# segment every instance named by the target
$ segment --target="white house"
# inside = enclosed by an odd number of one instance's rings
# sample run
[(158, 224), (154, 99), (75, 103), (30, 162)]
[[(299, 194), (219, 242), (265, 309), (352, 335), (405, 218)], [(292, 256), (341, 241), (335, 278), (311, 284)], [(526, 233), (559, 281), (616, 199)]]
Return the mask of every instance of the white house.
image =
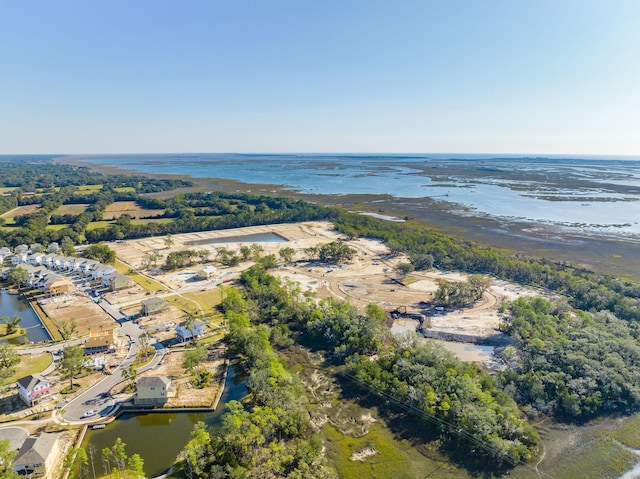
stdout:
[(186, 323), (184, 322), (175, 327), (176, 334), (180, 341), (183, 342), (190, 340), (195, 337), (196, 338), (201, 337), (205, 334), (206, 327), (205, 323), (199, 319), (195, 319), (191, 328), (187, 329)]
[(114, 266), (110, 265), (108, 265), (100, 264), (100, 265), (93, 269), (91, 275), (94, 280), (100, 279), (113, 273), (116, 271)]
[(43, 264), (45, 256), (45, 254), (41, 253), (33, 253), (27, 256), (27, 261), (30, 265), (37, 266)]
[(0, 247), (0, 264), (4, 263), (5, 260), (11, 256), (11, 254), (12, 254), (10, 249), (6, 247), (2, 247), (1, 249)]
[(24, 401), (26, 405), (30, 407), (40, 400), (50, 392), (52, 384), (41, 375), (39, 374), (33, 374), (20, 379), (17, 381), (19, 397)]
[(21, 264), (26, 263), (27, 258), (27, 254), (26, 252), (24, 253), (17, 253), (12, 256), (11, 257), (11, 262), (13, 266), (16, 266)]

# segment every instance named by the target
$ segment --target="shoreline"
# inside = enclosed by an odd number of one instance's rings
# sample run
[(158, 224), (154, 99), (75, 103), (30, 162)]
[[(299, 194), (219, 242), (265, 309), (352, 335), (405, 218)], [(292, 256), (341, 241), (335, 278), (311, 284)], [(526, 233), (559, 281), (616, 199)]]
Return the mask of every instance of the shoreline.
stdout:
[(319, 194), (308, 194), (286, 189), (281, 185), (244, 183), (236, 180), (194, 177), (187, 175), (165, 174), (147, 174), (139, 171), (85, 162), (71, 157), (53, 158), (54, 162), (89, 168), (94, 171), (109, 174), (126, 174), (165, 179), (179, 179), (191, 181), (195, 186), (149, 194), (150, 197), (165, 198), (182, 193), (208, 191), (236, 192), (289, 197), (327, 206), (338, 206), (350, 211), (355, 210), (408, 219), (407, 224), (419, 225), (440, 233), (492, 247), (530, 256), (564, 262), (625, 279), (640, 280), (640, 251), (637, 240), (589, 232), (577, 233), (541, 223), (529, 222), (512, 222), (484, 216), (469, 214), (454, 214), (455, 205), (436, 201), (430, 198), (399, 198), (388, 195), (358, 194), (341, 195)]

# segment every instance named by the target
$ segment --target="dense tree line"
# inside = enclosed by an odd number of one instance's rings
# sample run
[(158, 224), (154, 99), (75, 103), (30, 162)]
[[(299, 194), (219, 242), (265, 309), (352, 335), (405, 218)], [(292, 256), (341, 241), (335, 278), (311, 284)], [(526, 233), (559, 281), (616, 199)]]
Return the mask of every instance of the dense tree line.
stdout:
[(0, 160), (0, 186), (18, 188), (24, 192), (32, 192), (38, 190), (49, 192), (53, 189), (60, 188), (102, 184), (104, 189), (115, 188), (133, 188), (139, 193), (163, 191), (185, 186), (192, 186), (191, 182), (179, 179), (159, 179), (149, 178), (141, 175), (105, 174), (93, 171), (86, 167), (80, 167), (53, 162), (51, 158), (43, 157), (34, 157), (29, 159), (5, 157)]
[(572, 310), (563, 303), (553, 303), (542, 298), (520, 299), (508, 304), (509, 318), (503, 329), (513, 337), (518, 349), (517, 366), (502, 373), (501, 380), (506, 390), (512, 393), (519, 401), (547, 414), (554, 414), (563, 419), (574, 420), (584, 420), (599, 414), (635, 410), (640, 404), (640, 331), (637, 323), (620, 320), (608, 311), (593, 313)]
[[(248, 327), (251, 321), (271, 326), (272, 338), (274, 329), (283, 325), (298, 332), (300, 341), (310, 346), (326, 350), (337, 365), (346, 365), (350, 374), (371, 388), (421, 412), (429, 417), (446, 442), (455, 431), (462, 431), (462, 435), (454, 434), (455, 438), (466, 444), (477, 459), (493, 464), (513, 464), (532, 457), (539, 439), (535, 429), (525, 423), (513, 398), (499, 389), (494, 379), (475, 365), (463, 363), (437, 346), (422, 344), (405, 338), (397, 340), (389, 336), (384, 311), (373, 303), (362, 314), (353, 305), (330, 298), (318, 302), (301, 296), (295, 285), (278, 280), (256, 265), (244, 272), (241, 279), (244, 289), (244, 297), (237, 291), (229, 292), (223, 303), (232, 330), (237, 330), (235, 323), (239, 322)], [(244, 344), (248, 340), (231, 333), (231, 345)], [(268, 341), (266, 331), (262, 341)], [(282, 336), (282, 328), (277, 333)]]
[(229, 324), (230, 343), (235, 351), (240, 354), (249, 376), (248, 383), (250, 394), (247, 407), (236, 401), (227, 404), (228, 412), (223, 415), (221, 424), (211, 429), (200, 423), (191, 434), (191, 439), (183, 451), (179, 465), (186, 478), (275, 478), (324, 479), (334, 478), (335, 474), (326, 466), (320, 437), (312, 433), (303, 388), (297, 377), (286, 370), (271, 347), (267, 326), (253, 326), (246, 312), (255, 308), (235, 290), (230, 290), (224, 302), (225, 316)]

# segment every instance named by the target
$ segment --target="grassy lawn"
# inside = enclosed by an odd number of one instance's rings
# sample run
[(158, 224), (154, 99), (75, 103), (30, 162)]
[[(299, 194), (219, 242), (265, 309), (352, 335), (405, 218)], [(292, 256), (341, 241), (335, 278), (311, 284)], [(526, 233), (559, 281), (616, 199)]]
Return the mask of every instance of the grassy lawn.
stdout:
[(94, 185), (83, 185), (78, 187), (77, 192), (79, 194), (90, 194), (98, 191), (102, 189), (103, 185), (101, 184), (98, 184)]
[(51, 231), (56, 231), (61, 230), (69, 226), (70, 225), (62, 224), (58, 224), (54, 225), (48, 225), (46, 226), (46, 230)]
[(100, 228), (104, 228), (110, 226), (111, 222), (109, 221), (95, 221), (97, 222), (92, 222), (87, 225), (87, 231), (89, 231)]
[(138, 284), (146, 290), (151, 291), (160, 291), (166, 289), (162, 284), (152, 279), (146, 277), (140, 274), (130, 271), (130, 267), (117, 259), (115, 265), (117, 271), (130, 277)]
[(6, 380), (4, 384), (10, 384), (23, 377), (33, 374), (39, 373), (46, 369), (53, 361), (52, 355), (49, 353), (43, 353), (36, 355), (24, 355), (20, 356), (21, 361), (17, 367), (15, 374)]
[(9, 192), (14, 190), (18, 188), (16, 187), (0, 187), (0, 194)]
[(134, 187), (117, 187), (113, 189), (116, 190), (114, 191), (121, 193), (134, 192), (136, 191)]
[(66, 215), (64, 214), (78, 215), (85, 211), (89, 204), (65, 204), (58, 207), (52, 214), (59, 215)]
[[(216, 289), (200, 292), (192, 292), (183, 294), (182, 297), (178, 296), (172, 296), (166, 299), (184, 312), (190, 314), (200, 317), (200, 308), (202, 309), (210, 326), (219, 325), (222, 321), (222, 316), (217, 307), (221, 301), (221, 290), (217, 288)], [(199, 309), (196, 304), (200, 306)]]
[(172, 218), (160, 218), (156, 219), (151, 218), (147, 219), (134, 219), (130, 222), (133, 224), (144, 224), (153, 223), (166, 224), (171, 223), (175, 220)]

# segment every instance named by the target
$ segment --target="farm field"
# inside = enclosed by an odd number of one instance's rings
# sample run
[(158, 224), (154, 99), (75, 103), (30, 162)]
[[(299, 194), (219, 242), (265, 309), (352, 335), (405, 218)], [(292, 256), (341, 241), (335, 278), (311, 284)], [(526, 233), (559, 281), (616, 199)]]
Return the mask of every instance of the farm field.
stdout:
[(137, 219), (152, 216), (159, 216), (163, 214), (165, 210), (154, 210), (144, 209), (138, 206), (135, 201), (119, 201), (108, 205), (103, 216), (103, 219), (110, 220), (117, 218), (123, 214), (127, 214)]
[(41, 207), (38, 205), (27, 205), (23, 206), (20, 206), (6, 212), (0, 216), (1, 218), (5, 219), (7, 225), (15, 224), (14, 217), (20, 216), (31, 213), (36, 211)]
[(63, 215), (67, 214), (74, 215), (78, 215), (85, 211), (89, 204), (66, 204), (60, 206), (55, 210), (54, 210), (53, 214), (58, 215)]

